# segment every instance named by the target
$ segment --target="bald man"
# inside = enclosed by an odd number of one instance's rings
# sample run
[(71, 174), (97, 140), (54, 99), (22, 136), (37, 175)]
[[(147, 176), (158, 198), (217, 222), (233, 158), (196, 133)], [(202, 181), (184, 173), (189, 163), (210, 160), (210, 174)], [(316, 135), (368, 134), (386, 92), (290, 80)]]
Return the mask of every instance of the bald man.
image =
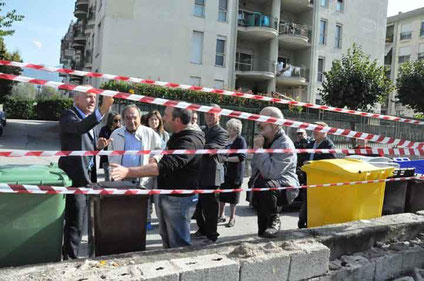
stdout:
[[(297, 157), (295, 153), (285, 154), (274, 154), (264, 153), (262, 154), (255, 154), (251, 160), (252, 174), (249, 185), (256, 188), (272, 188), (299, 185), (296, 173)], [(253, 204), (257, 207), (258, 225), (258, 236), (262, 237), (273, 238), (277, 236), (281, 225), (279, 214), (277, 210), (277, 206), (289, 203), (291, 203), (298, 194), (298, 190), (281, 190), (277, 191), (253, 192)], [(254, 149), (295, 149), (293, 142), (285, 133), (281, 125), (266, 123), (258, 123), (259, 135), (255, 136), (254, 141)], [(282, 112), (277, 107), (266, 107), (259, 114), (280, 119), (284, 118)]]

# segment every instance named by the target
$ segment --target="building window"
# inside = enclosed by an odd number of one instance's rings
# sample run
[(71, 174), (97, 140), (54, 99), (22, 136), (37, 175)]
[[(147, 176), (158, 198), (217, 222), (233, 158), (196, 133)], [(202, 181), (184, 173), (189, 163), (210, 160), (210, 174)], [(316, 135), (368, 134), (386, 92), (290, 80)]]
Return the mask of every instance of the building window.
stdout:
[(320, 39), (319, 43), (322, 45), (326, 45), (327, 28), (327, 20), (320, 19)]
[(193, 86), (201, 86), (201, 77), (191, 76), (190, 77), (190, 84)]
[(225, 45), (226, 41), (224, 37), (220, 37), (217, 39), (216, 50), (216, 54), (215, 65), (218, 66), (225, 66)]
[(421, 23), (420, 36), (424, 36), (424, 22)]
[(412, 27), (408, 24), (402, 24), (401, 28), (400, 39), (401, 40), (408, 40), (412, 38)]
[(319, 58), (318, 61), (318, 76), (317, 78), (318, 82), (323, 82), (324, 76), (324, 71), (325, 59), (323, 58)]
[(341, 49), (342, 47), (342, 26), (341, 24), (337, 24), (336, 27), (336, 33), (335, 44), (335, 48)]
[(205, 15), (205, 0), (195, 0), (194, 9), (194, 15), (200, 17), (204, 17)]
[(218, 17), (218, 21), (222, 22), (226, 22), (227, 20), (227, 10), (228, 0), (219, 0), (219, 6)]
[(316, 99), (315, 105), (316, 104), (317, 105), (321, 105), (321, 100), (320, 99)]
[(222, 80), (214, 80), (214, 88), (216, 89), (220, 89), (221, 91), (224, 87), (224, 81)]
[(410, 55), (406, 55), (404, 56), (399, 56), (399, 63), (403, 63), (409, 61), (410, 61)]
[(410, 59), (411, 50), (409, 46), (405, 47), (401, 47), (399, 50), (399, 56), (398, 61), (399, 63), (403, 63), (409, 61)]
[(344, 10), (344, 0), (337, 0), (336, 5), (336, 10), (339, 12), (343, 12)]
[(418, 59), (419, 60), (424, 59), (424, 44), (420, 44), (419, 46)]
[(253, 55), (251, 54), (237, 52), (236, 55), (236, 71), (252, 71), (253, 69)]
[(197, 64), (202, 64), (203, 44), (203, 39), (204, 35), (203, 32), (193, 31), (192, 43), (192, 47), (191, 62)]
[(320, 0), (320, 6), (323, 7), (328, 8), (328, 0)]

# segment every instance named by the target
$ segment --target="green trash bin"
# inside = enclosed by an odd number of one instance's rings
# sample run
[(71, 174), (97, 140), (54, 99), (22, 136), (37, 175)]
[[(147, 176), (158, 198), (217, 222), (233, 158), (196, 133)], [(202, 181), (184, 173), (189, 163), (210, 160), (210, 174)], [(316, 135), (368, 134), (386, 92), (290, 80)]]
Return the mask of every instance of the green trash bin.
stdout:
[[(61, 261), (61, 255), (65, 202), (65, 195), (60, 194), (56, 195), (32, 194), (12, 194), (0, 193), (0, 267), (15, 266), (40, 263)], [(55, 164), (50, 165), (6, 165), (0, 166), (0, 183), (39, 185), (66, 186), (70, 186), (71, 182), (64, 172)]]

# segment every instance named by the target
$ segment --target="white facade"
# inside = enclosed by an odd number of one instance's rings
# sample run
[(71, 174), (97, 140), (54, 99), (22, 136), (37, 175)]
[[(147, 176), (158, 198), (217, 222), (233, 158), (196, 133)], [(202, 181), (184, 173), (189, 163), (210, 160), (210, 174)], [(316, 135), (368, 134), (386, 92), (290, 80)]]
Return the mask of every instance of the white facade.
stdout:
[[(87, 70), (173, 82), (231, 89), (251, 90), (256, 93), (268, 93), (275, 91), (302, 101), (315, 102), (319, 98), (316, 93), (321, 84), (317, 81), (318, 75), (318, 58), (324, 59), (323, 71), (329, 71), (333, 60), (339, 58), (354, 42), (362, 46), (366, 53), (383, 62), (387, 4), (387, 0), (327, 0), (327, 5), (321, 0), (163, 0), (159, 1), (137, 0), (77, 0), (75, 14), (86, 28), (85, 56), (91, 60), (83, 66)], [(327, 20), (327, 45), (320, 45), (320, 19)], [(334, 48), (336, 24), (342, 25), (341, 33), (340, 48)], [(337, 3), (343, 4), (343, 11), (337, 11)]]
[[(424, 8), (420, 8), (406, 13), (402, 13), (398, 15), (388, 18), (387, 25), (386, 50), (385, 64), (390, 68), (390, 77), (395, 83), (399, 75), (400, 66), (407, 61), (413, 61), (424, 58)], [(393, 93), (388, 102), (387, 109), (387, 113), (392, 115), (413, 117), (414, 111), (396, 101), (396, 93)]]

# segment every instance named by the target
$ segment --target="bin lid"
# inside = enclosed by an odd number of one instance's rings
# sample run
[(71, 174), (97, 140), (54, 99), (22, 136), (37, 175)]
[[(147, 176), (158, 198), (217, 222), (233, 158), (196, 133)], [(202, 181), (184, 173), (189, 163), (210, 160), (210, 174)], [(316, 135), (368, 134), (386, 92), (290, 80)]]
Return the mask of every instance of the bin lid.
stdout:
[(364, 161), (355, 159), (331, 159), (327, 160), (311, 161), (305, 165), (301, 168), (306, 172), (324, 172), (328, 173), (344, 175), (346, 176), (351, 175), (351, 176), (364, 173), (379, 174), (384, 171), (387, 178), (387, 176), (391, 175), (394, 169), (393, 167), (378, 167)]
[(43, 185), (66, 186), (70, 186), (71, 182), (67, 175), (60, 169), (58, 168), (57, 164), (52, 164), (48, 165), (0, 165), (0, 183), (18, 184)]

